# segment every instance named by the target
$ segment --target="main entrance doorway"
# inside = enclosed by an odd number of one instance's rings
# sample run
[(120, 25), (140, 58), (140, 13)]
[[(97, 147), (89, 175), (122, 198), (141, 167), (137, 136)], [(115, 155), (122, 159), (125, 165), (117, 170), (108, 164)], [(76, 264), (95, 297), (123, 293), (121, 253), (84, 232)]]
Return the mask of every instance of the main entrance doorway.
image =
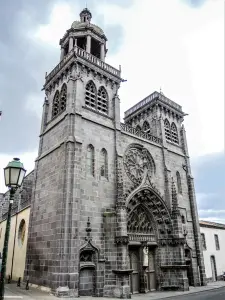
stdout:
[(132, 249), (134, 250), (130, 250), (129, 254), (130, 262), (130, 266), (133, 271), (130, 278), (131, 291), (134, 295), (134, 293), (139, 293), (140, 287), (140, 265), (139, 252), (140, 251)]
[[(131, 293), (133, 294), (143, 292), (155, 291), (156, 289), (156, 285), (155, 262), (155, 255), (154, 250), (149, 247), (130, 247), (129, 250), (130, 267), (133, 271), (134, 272), (130, 275), (130, 279)], [(142, 286), (142, 290), (141, 292), (141, 288)]]

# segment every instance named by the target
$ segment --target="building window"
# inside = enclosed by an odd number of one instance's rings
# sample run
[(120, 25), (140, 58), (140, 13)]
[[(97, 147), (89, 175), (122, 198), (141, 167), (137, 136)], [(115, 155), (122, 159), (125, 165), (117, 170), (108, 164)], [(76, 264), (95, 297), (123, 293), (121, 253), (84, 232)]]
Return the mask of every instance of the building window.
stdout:
[(108, 177), (108, 164), (107, 151), (103, 148), (100, 153), (100, 173), (101, 177), (109, 178)]
[(220, 250), (219, 239), (217, 234), (214, 235), (215, 241), (216, 250)]
[(94, 176), (94, 147), (91, 145), (89, 145), (87, 149), (87, 174)]
[(97, 104), (97, 110), (103, 113), (107, 114), (108, 112), (108, 96), (105, 88), (103, 87), (104, 86), (100, 87), (98, 91)]
[(143, 124), (142, 130), (145, 132), (149, 132), (150, 130), (150, 126), (148, 122), (146, 120)]
[(66, 109), (67, 95), (67, 88), (66, 84), (63, 84), (60, 94), (60, 112), (62, 112)]
[(203, 233), (201, 233), (201, 242), (203, 250), (206, 250), (206, 245), (205, 234)]
[(171, 137), (170, 124), (168, 120), (166, 118), (164, 122), (164, 127), (166, 140), (171, 141)]
[(59, 113), (60, 107), (60, 98), (59, 91), (57, 90), (54, 97), (53, 101), (52, 112), (52, 118), (56, 117)]
[(178, 135), (177, 127), (176, 127), (175, 123), (172, 123), (171, 126), (171, 138), (173, 143), (179, 144)]
[(26, 224), (24, 219), (22, 219), (19, 226), (18, 233), (18, 240), (19, 246), (22, 246), (24, 244), (25, 238), (26, 228)]
[(177, 185), (178, 193), (181, 194), (182, 194), (182, 186), (180, 173), (177, 171), (176, 174), (177, 181)]
[(52, 118), (56, 117), (57, 116), (62, 112), (65, 111), (66, 107), (67, 97), (67, 88), (66, 84), (63, 84), (60, 94), (58, 90), (56, 92), (53, 100), (52, 113)]
[(97, 108), (96, 107), (96, 93), (97, 95), (95, 84), (91, 81), (89, 81), (86, 86), (85, 101), (85, 105), (87, 105), (87, 106), (92, 108), (93, 109)]

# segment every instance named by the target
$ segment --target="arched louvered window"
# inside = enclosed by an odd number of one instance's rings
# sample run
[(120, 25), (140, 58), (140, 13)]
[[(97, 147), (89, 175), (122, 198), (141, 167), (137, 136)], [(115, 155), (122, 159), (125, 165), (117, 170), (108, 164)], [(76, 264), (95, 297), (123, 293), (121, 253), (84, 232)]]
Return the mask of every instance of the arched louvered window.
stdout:
[(171, 141), (171, 137), (170, 124), (168, 120), (166, 119), (165, 118), (164, 124), (165, 136), (168, 141)]
[(93, 82), (94, 81), (89, 81), (86, 86), (85, 99), (85, 105), (88, 105), (86, 106), (93, 108), (91, 109), (96, 109), (96, 97), (97, 93), (95, 85)]
[(178, 193), (181, 194), (182, 194), (182, 185), (180, 173), (177, 171), (176, 174), (177, 181), (177, 185)]
[(177, 127), (176, 127), (175, 123), (172, 123), (171, 126), (171, 136), (172, 142), (177, 143), (175, 144), (179, 144), (178, 135)]
[(60, 98), (60, 108), (59, 106), (60, 112), (62, 112), (66, 109), (67, 95), (67, 88), (66, 84), (63, 84), (62, 89), (61, 87)]
[(100, 153), (100, 173), (101, 177), (109, 178), (108, 177), (108, 162), (107, 151), (103, 148)]
[(90, 144), (87, 148), (87, 158), (86, 162), (87, 170), (87, 174), (94, 176), (95, 163), (94, 162), (94, 147)]
[(97, 110), (103, 113), (107, 114), (108, 112), (108, 95), (106, 89), (102, 86), (101, 86), (98, 91), (97, 102)]
[(149, 132), (150, 130), (150, 126), (148, 122), (146, 121), (144, 121), (142, 129), (144, 132)]
[(136, 131), (141, 131), (141, 129), (140, 125), (137, 125), (136, 127)]
[(59, 113), (60, 109), (60, 98), (59, 91), (57, 90), (54, 97), (52, 107), (52, 118), (56, 117)]

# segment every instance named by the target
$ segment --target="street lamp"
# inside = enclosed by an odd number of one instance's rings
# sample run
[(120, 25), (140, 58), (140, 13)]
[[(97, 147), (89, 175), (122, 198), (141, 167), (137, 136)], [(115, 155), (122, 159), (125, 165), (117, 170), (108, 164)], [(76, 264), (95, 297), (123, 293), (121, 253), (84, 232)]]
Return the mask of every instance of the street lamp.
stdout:
[(26, 172), (19, 158), (14, 158), (14, 160), (8, 163), (7, 167), (5, 168), (4, 169), (5, 185), (9, 188), (10, 194), (8, 213), (6, 227), (4, 243), (2, 258), (1, 274), (0, 283), (0, 300), (4, 300), (4, 284), (6, 269), (7, 260), (8, 246), (11, 218), (11, 211), (15, 192), (17, 188), (21, 186)]

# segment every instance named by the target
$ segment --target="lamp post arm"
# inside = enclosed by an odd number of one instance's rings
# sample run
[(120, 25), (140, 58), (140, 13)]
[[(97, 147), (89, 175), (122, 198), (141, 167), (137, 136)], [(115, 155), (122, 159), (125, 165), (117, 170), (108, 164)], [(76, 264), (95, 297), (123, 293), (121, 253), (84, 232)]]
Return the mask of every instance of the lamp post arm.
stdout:
[(6, 226), (4, 244), (2, 258), (1, 274), (0, 283), (0, 300), (4, 300), (4, 284), (6, 269), (7, 260), (8, 248), (9, 235), (10, 231), (11, 217), (11, 211), (14, 198), (15, 190), (16, 189), (11, 188), (10, 191), (10, 199), (8, 213)]

